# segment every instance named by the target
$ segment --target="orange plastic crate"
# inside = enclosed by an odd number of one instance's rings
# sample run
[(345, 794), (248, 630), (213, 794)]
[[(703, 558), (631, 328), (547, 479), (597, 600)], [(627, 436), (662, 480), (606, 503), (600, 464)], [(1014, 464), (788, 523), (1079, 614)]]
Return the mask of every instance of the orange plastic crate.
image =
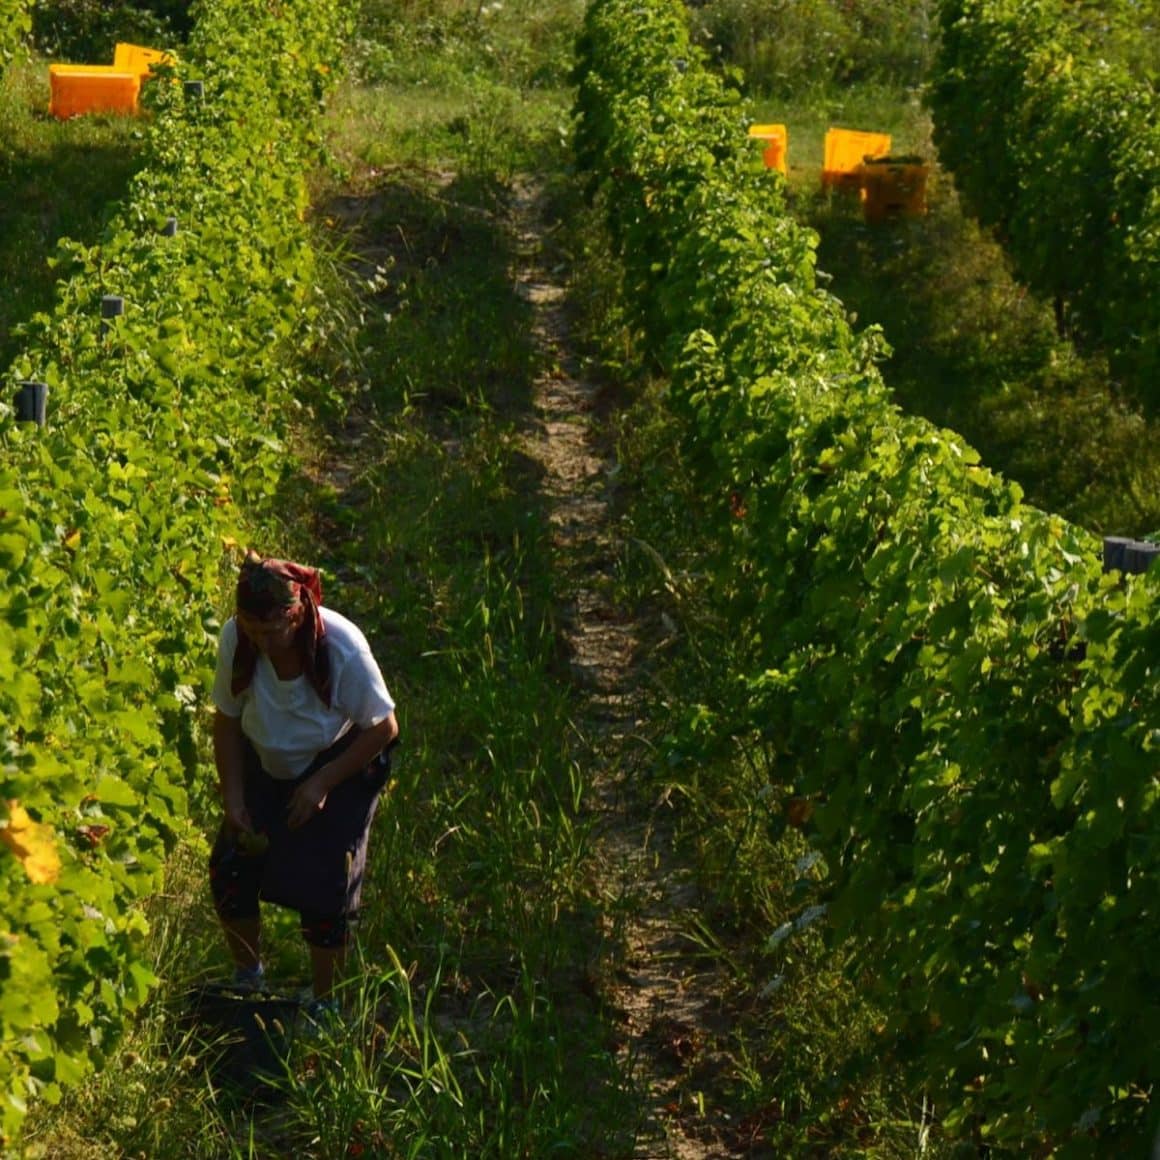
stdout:
[(926, 187), (929, 166), (920, 160), (897, 160), (887, 157), (866, 162), (862, 170), (862, 191), (864, 220), (872, 224), (879, 224), (891, 218), (921, 216), (926, 213)]
[(154, 64), (172, 63), (173, 59), (169, 53), (159, 50), (119, 41), (115, 46), (113, 67), (122, 71), (138, 73), (143, 79), (147, 77)]
[(137, 112), (140, 83), (140, 74), (118, 69), (114, 66), (58, 64), (51, 64), (49, 68), (50, 78), (50, 115), (60, 119), (91, 113), (133, 113)]
[(776, 169), (784, 175), (787, 171), (788, 134), (785, 124), (757, 124), (749, 126), (748, 137), (766, 142), (762, 157), (766, 168)]
[(861, 185), (861, 171), (863, 163), (867, 158), (881, 157), (889, 154), (892, 142), (891, 135), (882, 133), (832, 128), (825, 134), (822, 188), (860, 189)]

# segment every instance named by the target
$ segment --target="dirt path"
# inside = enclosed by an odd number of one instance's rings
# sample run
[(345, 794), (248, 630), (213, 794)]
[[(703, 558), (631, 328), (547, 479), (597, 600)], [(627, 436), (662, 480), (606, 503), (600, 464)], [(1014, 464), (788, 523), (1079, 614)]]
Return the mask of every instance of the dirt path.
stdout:
[(696, 901), (694, 884), (672, 855), (666, 803), (642, 804), (630, 781), (642, 754), (637, 715), (640, 702), (639, 627), (616, 607), (611, 590), (619, 547), (612, 510), (614, 459), (597, 421), (597, 387), (582, 375), (570, 346), (563, 276), (546, 262), (544, 241), (549, 229), (538, 189), (517, 186), (512, 205), (512, 225), (518, 244), (517, 290), (534, 308), (534, 336), (549, 369), (535, 385), (534, 404), (538, 421), (525, 450), (542, 464), (567, 612), (561, 617), (575, 681), (582, 693), (578, 726), (589, 747), (591, 767), (597, 774), (588, 808), (596, 812), (594, 874), (607, 914), (614, 957), (601, 973), (602, 998), (621, 1023), (620, 1052), (639, 1092), (641, 1109), (633, 1157), (696, 1160), (738, 1154), (727, 1145), (727, 1117), (698, 1097), (694, 1084), (719, 1069), (719, 1045), (728, 1028), (721, 1010), (719, 982), (683, 932), (680, 919)]

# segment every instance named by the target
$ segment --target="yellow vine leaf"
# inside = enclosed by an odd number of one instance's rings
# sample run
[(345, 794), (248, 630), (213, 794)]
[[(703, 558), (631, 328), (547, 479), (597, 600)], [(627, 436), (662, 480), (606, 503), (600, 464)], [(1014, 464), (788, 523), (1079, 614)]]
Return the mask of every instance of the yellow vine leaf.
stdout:
[(0, 843), (8, 847), (22, 864), (31, 881), (38, 884), (47, 884), (55, 882), (59, 875), (61, 864), (53, 842), (51, 828), (33, 820), (17, 800), (9, 801), (9, 815), (7, 827), (0, 828)]

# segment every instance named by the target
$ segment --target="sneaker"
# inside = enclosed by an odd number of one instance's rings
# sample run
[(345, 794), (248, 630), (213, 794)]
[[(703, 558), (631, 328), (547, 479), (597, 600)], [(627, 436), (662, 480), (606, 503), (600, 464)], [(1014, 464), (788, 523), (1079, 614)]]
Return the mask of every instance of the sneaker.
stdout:
[(231, 982), (233, 989), (242, 994), (261, 993), (266, 992), (266, 981), (263, 967), (260, 963), (253, 967), (236, 967)]

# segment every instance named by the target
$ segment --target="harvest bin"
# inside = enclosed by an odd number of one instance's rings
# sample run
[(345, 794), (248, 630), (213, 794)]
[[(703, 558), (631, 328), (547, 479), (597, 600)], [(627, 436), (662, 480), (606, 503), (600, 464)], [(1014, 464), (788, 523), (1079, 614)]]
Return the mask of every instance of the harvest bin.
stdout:
[(883, 157), (866, 160), (862, 167), (862, 195), (864, 219), (869, 223), (877, 224), (894, 217), (920, 216), (926, 213), (926, 186), (928, 165), (919, 158), (899, 158)]
[(861, 187), (861, 169), (864, 161), (888, 155), (893, 141), (891, 135), (883, 133), (835, 128), (829, 128), (824, 137), (824, 159), (822, 177), (822, 187), (855, 190)]
[(119, 41), (115, 46), (113, 64), (114, 69), (124, 72), (135, 72), (145, 79), (149, 74), (154, 64), (173, 64), (173, 57), (165, 51)]
[(141, 77), (141, 73), (100, 65), (51, 64), (49, 68), (50, 78), (50, 114), (60, 120), (81, 114), (111, 112), (136, 113)]
[(756, 124), (750, 126), (748, 132), (749, 137), (764, 142), (763, 159), (766, 168), (776, 169), (784, 175), (787, 175), (787, 160), (788, 138), (787, 129), (784, 124)]

